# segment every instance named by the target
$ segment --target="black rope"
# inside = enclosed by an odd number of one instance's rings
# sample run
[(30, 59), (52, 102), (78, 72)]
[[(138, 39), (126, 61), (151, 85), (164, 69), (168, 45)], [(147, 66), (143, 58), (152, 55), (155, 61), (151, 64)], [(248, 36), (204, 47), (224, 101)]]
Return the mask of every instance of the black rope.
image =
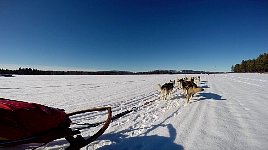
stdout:
[[(94, 127), (96, 127), (104, 123), (105, 122), (99, 122), (91, 124), (89, 123), (72, 123), (76, 125), (82, 126), (84, 127), (74, 127), (74, 129), (76, 129), (80, 130), (89, 128)], [(116, 114), (116, 115), (112, 117), (112, 121), (116, 121), (115, 120), (120, 118), (127, 114), (128, 114), (133, 111), (135, 110), (133, 109), (131, 110), (127, 110), (118, 114)]]

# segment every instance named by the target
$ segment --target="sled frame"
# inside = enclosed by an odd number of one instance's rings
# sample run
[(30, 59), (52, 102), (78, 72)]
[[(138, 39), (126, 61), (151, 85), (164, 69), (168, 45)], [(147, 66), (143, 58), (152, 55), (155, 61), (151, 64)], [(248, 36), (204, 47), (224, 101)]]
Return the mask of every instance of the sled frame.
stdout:
[(103, 134), (108, 127), (112, 120), (112, 112), (111, 107), (99, 107), (101, 108), (96, 108), (84, 110), (71, 113), (67, 114), (69, 117), (72, 116), (83, 113), (97, 111), (103, 111), (107, 110), (108, 112), (108, 116), (101, 129), (95, 133), (95, 134), (90, 137), (86, 139), (81, 136), (80, 134), (76, 137), (72, 136), (68, 136), (64, 138), (70, 143), (70, 146), (65, 150), (74, 150), (79, 149), (89, 144), (94, 141)]

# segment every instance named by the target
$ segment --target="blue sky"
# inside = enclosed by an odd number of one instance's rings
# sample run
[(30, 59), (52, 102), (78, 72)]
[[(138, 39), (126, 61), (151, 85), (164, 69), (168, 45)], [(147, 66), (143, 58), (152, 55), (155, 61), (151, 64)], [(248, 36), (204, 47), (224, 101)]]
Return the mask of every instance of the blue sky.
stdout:
[(268, 51), (268, 0), (196, 0), (192, 1), (186, 0), (82, 0), (78, 1), (68, 0), (0, 0), (0, 68), (23, 67), (34, 67), (38, 69), (45, 69), (56, 70), (62, 68), (73, 70), (113, 70), (146, 71), (158, 69), (171, 69), (178, 70), (185, 69), (215, 71), (230, 71), (231, 65), (239, 63), (244, 59), (256, 58), (260, 54)]

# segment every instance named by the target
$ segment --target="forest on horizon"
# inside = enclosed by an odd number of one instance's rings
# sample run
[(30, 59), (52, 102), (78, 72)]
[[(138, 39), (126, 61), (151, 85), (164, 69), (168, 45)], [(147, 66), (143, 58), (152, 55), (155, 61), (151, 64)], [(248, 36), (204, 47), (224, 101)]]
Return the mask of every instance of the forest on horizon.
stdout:
[(232, 72), (239, 73), (261, 73), (268, 72), (268, 54), (266, 53), (262, 54), (260, 54), (256, 59), (242, 60), (243, 61), (239, 64), (232, 65), (231, 70)]

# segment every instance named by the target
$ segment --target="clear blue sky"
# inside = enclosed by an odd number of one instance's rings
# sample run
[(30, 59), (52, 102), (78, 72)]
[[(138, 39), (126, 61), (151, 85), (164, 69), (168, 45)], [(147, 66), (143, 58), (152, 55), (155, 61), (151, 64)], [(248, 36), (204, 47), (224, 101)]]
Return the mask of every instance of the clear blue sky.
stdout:
[(231, 65), (239, 63), (244, 59), (256, 58), (260, 54), (268, 51), (268, 0), (262, 0), (139, 0), (17, 0), (0, 0), (0, 68), (7, 66), (21, 67), (26, 66), (42, 69), (43, 65), (51, 69), (64, 68), (70, 68), (80, 70), (115, 70), (146, 71), (158, 69), (173, 69), (178, 70), (185, 69), (215, 71), (230, 71)]

